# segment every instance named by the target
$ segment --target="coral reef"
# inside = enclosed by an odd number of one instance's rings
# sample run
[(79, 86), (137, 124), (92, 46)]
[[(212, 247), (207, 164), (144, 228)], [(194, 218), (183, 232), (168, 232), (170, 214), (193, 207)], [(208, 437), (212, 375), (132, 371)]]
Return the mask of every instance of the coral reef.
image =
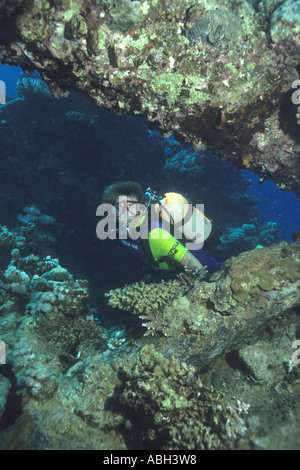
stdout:
[(300, 26), (298, 17), (299, 13), (300, 4), (299, 0), (288, 0), (280, 3), (276, 9), (272, 13), (270, 20), (270, 34), (273, 42), (278, 43), (282, 42), (290, 37), (290, 35), (293, 35), (295, 43), (298, 47), (300, 44)]
[[(42, 259), (35, 255), (21, 256), (20, 250), (25, 251), (25, 246), (30, 244), (32, 231), (11, 232), (5, 227), (1, 227), (2, 239), (0, 249), (3, 259), (2, 263), (7, 260), (10, 252), (10, 261), (7, 267), (0, 275), (0, 293), (2, 304), (1, 313), (5, 314), (20, 306), (24, 309), (24, 313), (35, 319), (37, 325), (45, 329), (45, 336), (56, 335), (60, 338), (67, 322), (66, 317), (72, 316), (77, 317), (87, 312), (87, 308), (84, 303), (88, 295), (88, 282), (84, 280), (74, 280), (72, 275), (64, 268), (60, 266), (59, 261), (48, 256)], [(29, 224), (27, 218), (21, 217), (24, 229)], [(40, 212), (35, 210), (34, 219), (37, 213), (41, 219)]]
[(186, 35), (191, 44), (195, 44), (195, 42), (200, 40), (205, 41), (210, 44), (216, 46), (223, 43), (238, 39), (241, 32), (241, 24), (238, 17), (230, 12), (223, 11), (221, 16), (219, 11), (215, 10), (208, 10), (204, 13), (200, 11), (201, 17), (195, 22), (199, 14), (199, 11), (195, 13), (193, 6), (189, 11), (189, 17), (186, 23)]
[(38, 96), (39, 99), (42, 99), (42, 97), (50, 97), (52, 96), (48, 86), (44, 81), (40, 79), (37, 73), (36, 78), (25, 76), (27, 75), (21, 75), (18, 80), (17, 84), (16, 89), (18, 96), (24, 99), (30, 97), (31, 100), (34, 96)]
[(277, 241), (278, 235), (277, 223), (269, 222), (263, 225), (251, 224), (244, 224), (240, 227), (227, 227), (227, 233), (221, 236), (220, 241), (219, 251), (230, 252), (230, 254), (237, 254), (247, 250), (254, 249), (257, 245), (268, 246)]
[[(65, 97), (71, 89), (83, 91), (99, 105), (123, 114), (132, 113), (146, 117), (164, 134), (175, 133), (178, 138), (192, 144), (197, 149), (206, 147), (240, 167), (247, 167), (299, 194), (299, 128), (296, 117), (296, 110), (290, 98), (291, 85), (298, 77), (297, 68), (299, 52), (299, 28), (298, 1), (245, 2), (208, 0), (199, 3), (188, 0), (168, 1), (146, 0), (142, 2), (126, 0), (119, 1), (107, 0), (101, 2), (64, 0), (57, 2), (35, 0), (31, 2), (18, 2), (19, 8), (12, 7), (6, 2), (1, 8), (1, 35), (0, 58), (4, 63), (23, 66), (24, 71), (38, 70), (49, 85), (51, 93), (57, 97)], [(278, 152), (278, 141), (284, 141), (283, 148)], [(270, 129), (266, 122), (273, 122)]]
[[(168, 284), (146, 285), (136, 285), (109, 292), (110, 305), (142, 314), (145, 310), (150, 313), (148, 318), (153, 318), (152, 329), (156, 328), (169, 338), (170, 344), (180, 338), (180, 348), (175, 348), (175, 357), (183, 360), (189, 356), (193, 364), (199, 367), (203, 367), (222, 351), (230, 349), (247, 340), (249, 329), (253, 330), (267, 324), (272, 318), (276, 317), (299, 302), (299, 282), (300, 278), (299, 241), (289, 245), (285, 242), (265, 248), (242, 253), (236, 258), (232, 258), (223, 264), (222, 269), (208, 280), (200, 282), (191, 287), (184, 285), (182, 289), (190, 289), (187, 295), (180, 295), (180, 289), (169, 290)], [(159, 302), (158, 295), (167, 291), (167, 301)], [(155, 323), (157, 316), (160, 320)]]
[[(81, 449), (104, 450), (153, 449), (159, 450), (299, 448), (299, 366), (293, 362), (293, 340), (299, 338), (300, 260), (299, 234), (295, 233), (293, 244), (280, 243), (253, 250), (256, 244), (270, 245), (277, 237), (275, 224), (260, 224), (255, 200), (244, 195), (248, 183), (210, 152), (203, 151), (206, 145), (243, 168), (251, 168), (293, 191), (299, 189), (296, 109), (290, 113), (290, 81), (296, 76), (299, 48), (298, 24), (292, 15), (297, 2), (272, 0), (240, 2), (211, 0), (193, 3), (187, 0), (116, 1), (22, 0), (0, 4), (0, 57), (5, 63), (22, 65), (25, 70), (37, 68), (50, 87), (36, 74), (21, 77), (17, 89), (20, 97), (0, 107), (1, 155), (0, 211), (2, 218), (0, 228), (0, 340), (6, 344), (6, 364), (0, 364), (0, 449)], [(120, 256), (115, 246), (95, 242), (95, 205), (104, 186), (118, 179), (136, 179), (145, 187), (154, 183), (181, 192), (187, 187), (194, 202), (205, 202), (207, 216), (212, 217), (222, 237), (217, 249), (235, 256), (227, 260), (218, 273), (190, 285), (175, 280), (162, 283), (136, 283), (137, 266)], [(116, 114), (96, 108), (79, 94), (66, 95), (70, 89), (83, 90), (97, 103), (115, 111), (146, 116), (165, 134), (175, 130), (175, 136), (195, 145), (194, 152), (169, 136), (167, 143), (156, 131), (148, 131), (146, 120), (124, 115), (121, 126)], [(234, 17), (240, 27), (236, 36), (231, 26)], [(104, 292), (109, 289), (108, 297), (111, 308), (105, 306)], [(121, 272), (126, 286), (119, 289)]]
[(108, 293), (113, 306), (124, 307), (137, 314), (143, 312), (149, 318), (159, 312), (159, 335), (154, 330), (154, 323), (150, 326), (152, 335), (144, 337), (136, 326), (115, 326), (107, 330), (94, 318), (100, 314), (87, 304), (88, 287), (86, 281), (75, 281), (68, 270), (60, 266), (58, 260), (49, 256), (44, 258), (31, 254), (23, 255), (26, 245), (26, 230), (18, 249), (18, 233), (1, 227), (0, 299), (0, 338), (6, 344), (7, 364), (0, 366), (0, 449), (156, 449), (234, 449), (271, 448), (277, 445), (276, 435), (285, 423), (290, 433), (280, 439), (279, 448), (297, 447), (293, 425), (289, 426), (291, 409), (296, 413), (300, 404), (297, 389), (299, 370), (291, 359), (291, 338), (296, 337), (299, 321), (296, 307), (299, 303), (300, 261), (298, 240), (244, 253), (227, 261), (219, 272), (194, 286), (182, 285), (177, 280), (166, 283), (133, 285)]
[(139, 425), (135, 432), (143, 434), (147, 447), (154, 448), (163, 448), (169, 450), (221, 449), (242, 448), (249, 439), (249, 430), (245, 419), (249, 411), (250, 405), (243, 403), (238, 400), (229, 402), (215, 389), (203, 386), (199, 376), (194, 368), (183, 363), (179, 364), (175, 361), (166, 359), (151, 346), (145, 346), (140, 350), (139, 361), (147, 362), (147, 367), (142, 368), (138, 363), (123, 367), (122, 372), (124, 379), (120, 394), (120, 401), (133, 421), (139, 420)]

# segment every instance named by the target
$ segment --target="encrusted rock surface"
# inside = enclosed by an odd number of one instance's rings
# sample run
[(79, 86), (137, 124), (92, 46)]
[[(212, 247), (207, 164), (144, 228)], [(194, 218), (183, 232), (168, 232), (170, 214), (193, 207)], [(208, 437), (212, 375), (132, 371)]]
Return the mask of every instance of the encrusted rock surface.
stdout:
[(13, 7), (6, 1), (0, 10), (1, 32), (0, 58), (4, 63), (22, 66), (26, 70), (37, 69), (48, 83), (54, 96), (65, 96), (70, 89), (82, 90), (99, 105), (123, 113), (132, 113), (145, 116), (166, 135), (172, 132), (180, 139), (193, 144), (196, 149), (208, 148), (242, 168), (248, 168), (260, 173), (263, 178), (271, 178), (281, 187), (299, 193), (299, 123), (297, 124), (297, 107), (292, 101), (292, 83), (299, 78), (296, 68), (299, 61), (300, 39), (298, 1), (244, 2), (208, 0), (202, 2), (187, 0), (150, 0), (140, 1), (86, 0), (20, 1)]
[[(0, 386), (2, 399), (0, 405), (0, 448), (5, 449), (172, 449), (239, 449), (262, 448), (299, 448), (295, 420), (291, 422), (290, 413), (299, 413), (299, 368), (292, 360), (292, 343), (299, 330), (300, 273), (299, 240), (288, 244), (284, 242), (241, 254), (228, 260), (219, 272), (197, 284), (180, 288), (177, 282), (127, 287), (135, 314), (139, 313), (135, 304), (135, 294), (142, 298), (141, 309), (150, 301), (146, 311), (149, 318), (154, 311), (160, 320), (153, 328), (153, 336), (144, 337), (139, 318), (134, 325), (106, 329), (95, 320), (93, 312), (87, 303), (88, 285), (82, 281), (74, 281), (72, 275), (49, 256), (43, 259), (33, 255), (22, 257), (22, 247), (26, 246), (26, 238), (2, 227), (0, 242), (1, 263), (0, 278), (1, 317), (0, 338), (6, 344), (7, 364), (0, 366)], [(124, 298), (129, 311), (130, 305), (125, 287), (114, 295), (116, 305), (120, 307)], [(151, 289), (159, 293), (164, 301), (155, 303)], [(160, 334), (163, 323), (167, 337)], [(285, 435), (280, 434), (283, 426)]]
[[(169, 355), (171, 350), (172, 357), (191, 363), (202, 369), (221, 353), (237, 348), (246, 342), (257, 331), (299, 303), (300, 299), (300, 277), (299, 240), (289, 245), (284, 242), (248, 252), (241, 253), (237, 258), (233, 257), (224, 263), (220, 272), (213, 275), (208, 282), (201, 282), (192, 287), (186, 295), (182, 295), (182, 290), (178, 286), (175, 300), (169, 299), (173, 288), (173, 283), (162, 283), (155, 286), (158, 292), (157, 296), (165, 299), (164, 304), (155, 305), (153, 297), (155, 291), (148, 293), (148, 285), (131, 290), (130, 287), (110, 292), (111, 305), (128, 310), (132, 304), (131, 312), (135, 313), (136, 298), (140, 299), (141, 313), (145, 312), (152, 328), (163, 333), (167, 338), (157, 342), (157, 347), (161, 347), (164, 354)], [(142, 305), (148, 305), (147, 311)]]

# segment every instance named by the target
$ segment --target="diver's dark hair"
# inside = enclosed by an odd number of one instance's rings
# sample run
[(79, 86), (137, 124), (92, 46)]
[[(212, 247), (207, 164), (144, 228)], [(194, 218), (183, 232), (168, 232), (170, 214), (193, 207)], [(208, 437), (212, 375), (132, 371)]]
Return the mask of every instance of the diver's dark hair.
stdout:
[(115, 204), (117, 200), (120, 195), (136, 196), (139, 202), (141, 202), (144, 196), (141, 185), (139, 183), (132, 181), (127, 181), (123, 182), (119, 181), (107, 187), (104, 191), (102, 198), (102, 203)]

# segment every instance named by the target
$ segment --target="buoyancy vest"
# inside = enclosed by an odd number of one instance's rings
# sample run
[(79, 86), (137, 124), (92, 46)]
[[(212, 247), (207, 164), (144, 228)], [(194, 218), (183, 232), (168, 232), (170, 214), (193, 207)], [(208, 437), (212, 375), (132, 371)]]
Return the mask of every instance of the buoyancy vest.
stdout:
[(140, 238), (133, 240), (133, 239), (129, 237), (126, 239), (120, 239), (120, 243), (121, 242), (124, 249), (131, 257), (132, 255), (139, 260), (141, 264), (145, 265), (147, 264), (146, 259)]

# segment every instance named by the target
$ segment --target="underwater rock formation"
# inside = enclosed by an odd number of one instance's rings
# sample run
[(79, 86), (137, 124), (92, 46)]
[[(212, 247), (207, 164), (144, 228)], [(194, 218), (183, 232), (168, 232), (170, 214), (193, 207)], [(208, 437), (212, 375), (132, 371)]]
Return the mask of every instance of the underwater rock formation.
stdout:
[[(295, 385), (299, 379), (298, 367), (291, 361), (291, 338), (295, 337), (299, 324), (296, 308), (300, 300), (300, 279), (299, 240), (243, 253), (227, 261), (220, 271), (204, 281), (180, 287), (178, 280), (167, 283), (134, 285), (111, 293), (112, 304), (139, 314), (140, 308), (149, 317), (156, 311), (160, 321), (151, 325), (152, 336), (144, 337), (140, 329), (138, 317), (135, 326), (106, 329), (96, 321), (88, 302), (88, 281), (74, 281), (72, 274), (50, 256), (42, 257), (26, 253), (27, 237), (32, 238), (32, 232), (19, 233), (0, 227), (0, 337), (6, 346), (6, 365), (0, 365), (0, 449), (138, 449), (242, 449), (272, 447), (272, 431), (264, 423), (265, 418), (276, 427), (300, 404)], [(35, 210), (20, 217), (26, 226), (28, 217), (42, 217)], [(280, 403), (281, 421), (277, 422), (275, 412)], [(282, 445), (288, 447), (291, 442), (290, 437)]]
[(0, 9), (1, 33), (0, 59), (6, 64), (19, 65), (28, 72), (37, 69), (48, 83), (51, 91), (57, 97), (66, 96), (70, 89), (82, 90), (99, 105), (121, 113), (132, 113), (147, 117), (151, 123), (166, 135), (172, 132), (179, 138), (193, 144), (195, 149), (208, 148), (241, 168), (245, 167), (275, 181), (282, 188), (299, 193), (299, 126), (296, 115), (297, 107), (292, 101), (292, 85), (298, 78), (297, 70), (300, 44), (298, 1), (238, 2), (231, 0), (194, 2), (190, 0), (154, 0), (134, 1), (126, 0), (44, 1), (36, 0), (29, 2), (25, 0), (13, 8), (7, 1)]
[[(207, 281), (197, 282), (186, 295), (182, 295), (187, 286), (177, 286), (177, 291), (173, 289), (174, 284), (163, 283), (159, 285), (135, 285), (109, 292), (109, 304), (127, 311), (131, 309), (132, 313), (144, 312), (146, 307), (149, 318), (159, 316), (156, 320), (157, 329), (169, 338), (162, 343), (162, 348), (174, 347), (173, 356), (191, 363), (199, 368), (203, 367), (221, 353), (238, 347), (241, 342), (245, 342), (258, 329), (299, 303), (300, 299), (300, 279), (299, 240), (289, 245), (285, 242), (247, 252), (241, 253), (237, 258), (233, 257), (223, 264), (222, 269)], [(163, 303), (159, 302), (159, 296), (163, 296)], [(155, 321), (151, 326), (155, 331)], [(158, 297), (157, 304), (152, 300)]]
[[(218, 390), (211, 387), (204, 386), (195, 368), (184, 363), (179, 363), (174, 360), (164, 358), (152, 345), (143, 347), (140, 351), (136, 361), (122, 367), (123, 382), (120, 392), (120, 402), (126, 410), (139, 420), (137, 432), (141, 432), (151, 449), (158, 445), (168, 450), (231, 449), (234, 441), (235, 448), (246, 448), (251, 432), (246, 420), (249, 412), (250, 405), (239, 400), (227, 400)], [(144, 363), (144, 367), (140, 366)]]

